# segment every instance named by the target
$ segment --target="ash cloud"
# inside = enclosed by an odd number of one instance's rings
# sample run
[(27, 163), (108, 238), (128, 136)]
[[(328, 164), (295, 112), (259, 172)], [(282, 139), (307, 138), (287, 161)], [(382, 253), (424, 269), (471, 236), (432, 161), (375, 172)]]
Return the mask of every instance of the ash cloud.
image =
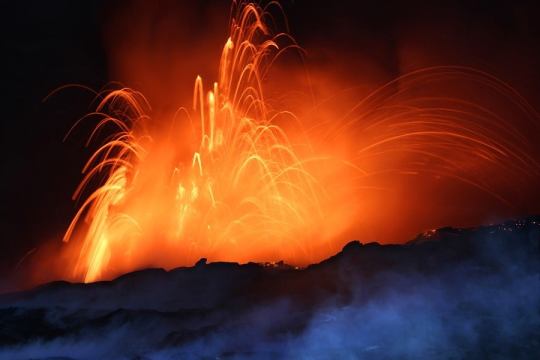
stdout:
[(387, 245), (350, 243), (336, 256), (303, 270), (295, 270), (284, 265), (243, 265), (219, 263), (169, 271), (147, 270), (129, 274), (113, 281), (87, 285), (54, 283), (27, 292), (3, 295), (0, 299), (2, 329), (0, 333), (0, 359), (59, 358), (81, 359), (104, 358), (134, 359), (207, 358), (389, 359), (536, 358), (540, 353), (540, 224), (537, 217), (493, 226), (463, 230), (447, 228), (424, 234), (406, 245)]

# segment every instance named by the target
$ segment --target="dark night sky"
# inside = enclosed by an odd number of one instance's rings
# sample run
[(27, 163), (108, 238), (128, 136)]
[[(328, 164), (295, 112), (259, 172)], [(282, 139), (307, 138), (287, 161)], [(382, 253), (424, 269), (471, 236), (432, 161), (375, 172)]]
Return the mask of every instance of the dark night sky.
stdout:
[[(0, 224), (0, 274), (12, 269), (25, 253), (44, 241), (60, 238), (75, 210), (75, 203), (69, 198), (80, 180), (80, 170), (91, 151), (83, 149), (84, 129), (64, 143), (62, 139), (75, 120), (90, 110), (91, 94), (77, 90), (63, 91), (45, 103), (41, 102), (51, 91), (63, 85), (77, 83), (97, 89), (116, 79), (110, 73), (104, 36), (112, 15), (130, 8), (132, 1), (26, 1), (3, 5), (4, 25), (2, 44), (4, 63), (4, 86), (1, 140), (2, 162)], [(424, 66), (440, 64), (470, 65), (487, 71), (514, 85), (535, 107), (540, 108), (540, 46), (540, 24), (536, 2), (496, 1), (369, 1), (298, 1), (284, 1), (292, 35), (311, 55), (314, 62), (332, 63), (332, 54), (367, 63), (380, 80), (388, 80), (405, 71)], [(226, 25), (229, 1), (183, 1), (194, 4), (179, 15), (180, 19), (193, 17), (204, 27), (208, 8), (220, 16), (211, 18)], [(338, 66), (333, 69), (346, 85), (358, 83), (363, 77), (375, 75), (352, 71), (344, 75)], [(423, 48), (429, 56), (406, 56), (411, 53), (422, 53)]]

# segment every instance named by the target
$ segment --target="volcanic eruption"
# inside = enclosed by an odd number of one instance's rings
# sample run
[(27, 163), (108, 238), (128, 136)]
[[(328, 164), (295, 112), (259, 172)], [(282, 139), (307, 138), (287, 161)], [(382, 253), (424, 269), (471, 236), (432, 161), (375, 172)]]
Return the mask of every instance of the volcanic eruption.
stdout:
[[(540, 172), (540, 113), (511, 84), (487, 71), (462, 64), (437, 64), (400, 71), (360, 90), (347, 88), (338, 71), (353, 79), (375, 77), (357, 58), (336, 55), (322, 65), (313, 60), (318, 51), (294, 39), (284, 2), (232, 0), (229, 23), (219, 36), (220, 47), (211, 50), (206, 45), (216, 43), (189, 33), (185, 36), (197, 51), (176, 50), (170, 25), (160, 29), (163, 18), (177, 20), (178, 14), (165, 14), (169, 3), (119, 2), (120, 25), (103, 24), (111, 77), (128, 78), (129, 86), (114, 82), (96, 92), (84, 84), (60, 86), (46, 97), (46, 102), (77, 89), (88, 90), (93, 98), (90, 112), (71, 124), (64, 140), (80, 145), (82, 133), (86, 138), (82, 179), (72, 195), (75, 208), (60, 236), (48, 243), (44, 240), (26, 252), (14, 266), (16, 292), (0, 294), (0, 358), (131, 358), (135, 359), (220, 358), (347, 358), (374, 359), (537, 358), (540, 354), (540, 223), (538, 203)], [(176, 84), (188, 75), (187, 66), (200, 66), (199, 75)], [(210, 29), (211, 15), (199, 28)], [(152, 69), (150, 58), (157, 61), (159, 70)], [(347, 48), (356, 46), (345, 37)]]
[(207, 85), (200, 76), (195, 79), (192, 107), (179, 107), (172, 115), (150, 118), (150, 107), (143, 94), (127, 87), (99, 93), (96, 111), (81, 119), (98, 118), (97, 125), (89, 136), (88, 143), (96, 140), (105, 127), (115, 128), (90, 158), (83, 170), (85, 177), (75, 192), (74, 199), (88, 192), (63, 239), (80, 243), (72, 257), (76, 259), (65, 277), (89, 282), (112, 277), (148, 266), (170, 268), (189, 265), (204, 257), (211, 261), (274, 262), (281, 260), (299, 267), (319, 261), (338, 251), (343, 244), (343, 234), (354, 234), (354, 223), (385, 206), (392, 207), (391, 201), (368, 194), (391, 186), (393, 178), (421, 176), (460, 182), (507, 205), (517, 178), (526, 184), (539, 178), (539, 163), (530, 153), (530, 144), (526, 134), (494, 110), (473, 101), (438, 90), (426, 96), (422, 91), (437, 89), (437, 83), (444, 82), (447, 88), (460, 81), (498, 95), (535, 127), (538, 116), (535, 110), (510, 87), (492, 76), (474, 69), (447, 66), (425, 69), (404, 75), (371, 93), (343, 115), (327, 114), (323, 120), (314, 115), (301, 117), (286, 109), (278, 109), (264, 96), (264, 84), (271, 66), (282, 53), (301, 49), (289, 35), (271, 28), (273, 16), (281, 10), (278, 3), (270, 2), (266, 7), (242, 1), (233, 5), (230, 32), (222, 51), (217, 81)]

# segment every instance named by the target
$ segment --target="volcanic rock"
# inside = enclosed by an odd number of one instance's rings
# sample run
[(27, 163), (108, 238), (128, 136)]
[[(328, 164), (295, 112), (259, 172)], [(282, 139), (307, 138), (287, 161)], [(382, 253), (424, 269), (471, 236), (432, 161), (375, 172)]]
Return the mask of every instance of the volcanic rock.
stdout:
[(318, 264), (300, 270), (280, 262), (263, 264), (208, 263), (203, 258), (193, 267), (170, 270), (148, 269), (124, 275), (114, 280), (87, 284), (52, 282), (27, 291), (0, 295), (0, 358), (156, 358), (355, 358), (370, 359), (403, 358), (455, 359), (460, 358), (540, 358), (540, 217), (531, 217), (493, 225), (467, 229), (446, 228), (428, 231), (403, 245), (362, 244), (357, 241), (349, 242), (341, 252)]

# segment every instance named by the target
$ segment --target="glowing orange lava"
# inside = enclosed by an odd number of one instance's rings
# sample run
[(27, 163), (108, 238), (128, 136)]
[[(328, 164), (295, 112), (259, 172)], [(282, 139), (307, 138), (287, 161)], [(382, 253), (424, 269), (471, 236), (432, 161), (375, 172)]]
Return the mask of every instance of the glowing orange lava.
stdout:
[(84, 169), (85, 176), (74, 197), (79, 197), (89, 188), (97, 188), (83, 201), (63, 240), (76, 242), (76, 262), (67, 277), (89, 282), (104, 279), (147, 266), (173, 267), (192, 264), (203, 256), (211, 261), (283, 261), (296, 265), (305, 265), (331, 255), (355, 234), (359, 224), (367, 224), (387, 208), (403, 210), (396, 195), (373, 195), (409, 178), (428, 177), (434, 182), (448, 179), (471, 186), (503, 203), (513, 194), (500, 190), (508, 187), (508, 175), (526, 180), (538, 175), (538, 162), (528, 155), (525, 136), (502, 117), (481, 105), (463, 99), (418, 94), (418, 88), (457, 74), (513, 99), (512, 104), (535, 119), (537, 114), (505, 85), (485, 74), (469, 69), (449, 67), (423, 70), (400, 78), (376, 91), (343, 115), (315, 111), (302, 119), (287, 111), (275, 110), (264, 97), (263, 87), (268, 70), (275, 58), (286, 49), (297, 46), (285, 33), (273, 34), (267, 23), (268, 13), (256, 4), (238, 4), (238, 12), (231, 22), (231, 32), (222, 52), (217, 82), (207, 86), (200, 76), (195, 81), (192, 109), (181, 108), (167, 119), (149, 119), (150, 108), (142, 94), (127, 88), (112, 91), (103, 95), (96, 112), (101, 118), (89, 141), (111, 126), (117, 129), (89, 160)]

